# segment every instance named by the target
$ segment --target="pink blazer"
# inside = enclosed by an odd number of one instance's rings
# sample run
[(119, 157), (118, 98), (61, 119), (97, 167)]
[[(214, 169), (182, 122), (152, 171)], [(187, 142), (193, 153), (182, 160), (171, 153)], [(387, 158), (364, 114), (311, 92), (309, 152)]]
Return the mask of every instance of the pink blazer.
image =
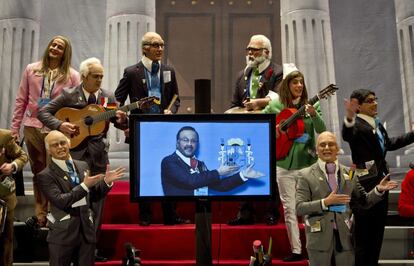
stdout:
[[(22, 121), (25, 127), (26, 126), (38, 128), (42, 128), (43, 124), (37, 119), (38, 107), (38, 100), (40, 97), (42, 88), (43, 76), (34, 73), (34, 69), (39, 68), (41, 62), (35, 62), (27, 66), (23, 74), (16, 97), (15, 107), (11, 125), (11, 131), (14, 133), (19, 133)], [(80, 83), (80, 76), (78, 72), (72, 68), (70, 68), (70, 78), (64, 83), (56, 83), (54, 86), (51, 97), (53, 99), (60, 95), (63, 89), (67, 87), (77, 87)]]

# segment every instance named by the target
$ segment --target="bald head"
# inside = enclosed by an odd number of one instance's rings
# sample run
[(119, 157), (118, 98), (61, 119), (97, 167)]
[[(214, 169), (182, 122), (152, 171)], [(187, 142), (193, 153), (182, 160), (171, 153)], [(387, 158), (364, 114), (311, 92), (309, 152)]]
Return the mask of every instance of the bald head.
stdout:
[(69, 159), (70, 155), (69, 151), (70, 147), (70, 141), (64, 134), (59, 131), (55, 130), (52, 130), (45, 138), (45, 146), (47, 150), (51, 157), (57, 159), (61, 160), (65, 160)]
[(339, 146), (336, 137), (332, 132), (326, 131), (320, 134), (317, 139), (317, 151), (318, 157), (322, 160), (326, 162), (333, 162), (337, 160), (337, 156), (339, 151)]

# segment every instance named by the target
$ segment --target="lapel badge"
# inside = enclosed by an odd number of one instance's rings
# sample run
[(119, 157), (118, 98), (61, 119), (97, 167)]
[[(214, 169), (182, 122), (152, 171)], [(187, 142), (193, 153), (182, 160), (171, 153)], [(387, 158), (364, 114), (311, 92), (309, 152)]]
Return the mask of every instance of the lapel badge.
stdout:
[(321, 181), (324, 181), (324, 178), (323, 177), (319, 177), (320, 182)]
[(146, 84), (146, 79), (142, 79), (142, 83), (145, 84)]
[(62, 177), (64, 178), (64, 180), (68, 181), (68, 177), (66, 176)]

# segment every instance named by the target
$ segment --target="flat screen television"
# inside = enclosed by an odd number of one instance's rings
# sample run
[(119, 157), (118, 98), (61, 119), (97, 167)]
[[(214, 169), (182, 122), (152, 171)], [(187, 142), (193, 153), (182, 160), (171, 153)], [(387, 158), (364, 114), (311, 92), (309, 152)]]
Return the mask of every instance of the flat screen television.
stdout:
[(261, 114), (199, 114), (177, 115), (158, 115), (132, 114), (130, 118), (130, 193), (132, 201), (151, 199), (210, 200), (246, 200), (250, 198), (257, 200), (274, 198), (276, 175), (275, 115)]

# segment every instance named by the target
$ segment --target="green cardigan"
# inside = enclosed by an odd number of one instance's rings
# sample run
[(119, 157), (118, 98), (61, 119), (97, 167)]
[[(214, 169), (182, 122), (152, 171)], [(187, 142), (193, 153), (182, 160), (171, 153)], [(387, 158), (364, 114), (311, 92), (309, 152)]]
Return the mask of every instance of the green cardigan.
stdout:
[[(277, 161), (277, 166), (288, 170), (295, 169), (301, 169), (307, 167), (311, 165), (317, 161), (317, 156), (315, 150), (315, 132), (320, 133), (326, 130), (325, 124), (323, 120), (319, 102), (315, 102), (314, 106), (316, 110), (316, 117), (311, 117), (307, 113), (303, 119), (305, 124), (305, 133), (309, 134), (309, 139), (304, 143), (294, 142), (287, 156), (283, 159)], [(272, 100), (266, 107), (263, 111), (265, 113), (273, 113), (277, 115), (285, 108), (283, 104), (278, 100)]]

